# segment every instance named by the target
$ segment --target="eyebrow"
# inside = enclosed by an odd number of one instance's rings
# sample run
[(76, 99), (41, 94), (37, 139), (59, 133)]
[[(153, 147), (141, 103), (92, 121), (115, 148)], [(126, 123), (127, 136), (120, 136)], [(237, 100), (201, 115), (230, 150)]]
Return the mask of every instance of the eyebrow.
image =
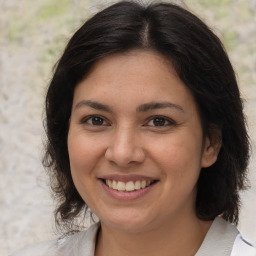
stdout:
[(158, 109), (169, 108), (174, 108), (180, 111), (184, 112), (183, 108), (180, 106), (176, 104), (169, 102), (151, 102), (149, 103), (143, 104), (139, 106), (136, 110), (138, 112), (146, 112), (150, 110)]
[[(147, 103), (143, 104), (136, 108), (136, 112), (146, 112), (151, 110), (167, 108), (174, 108), (180, 111), (184, 112), (183, 108), (180, 106), (176, 104), (169, 102), (149, 102), (151, 103)], [(101, 103), (89, 100), (83, 100), (76, 104), (75, 109), (77, 109), (83, 106), (88, 106), (92, 108), (98, 110), (102, 110), (111, 113), (113, 112), (109, 106)]]
[(75, 109), (77, 109), (83, 106), (88, 106), (94, 109), (98, 110), (102, 110), (108, 112), (112, 112), (111, 108), (109, 106), (93, 101), (87, 100), (84, 100), (80, 101), (80, 102), (76, 104)]

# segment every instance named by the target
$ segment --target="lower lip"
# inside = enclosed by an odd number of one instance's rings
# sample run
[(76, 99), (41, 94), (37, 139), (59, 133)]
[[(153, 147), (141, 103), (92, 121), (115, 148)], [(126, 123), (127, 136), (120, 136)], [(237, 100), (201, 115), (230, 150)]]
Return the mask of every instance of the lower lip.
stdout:
[(137, 190), (129, 192), (125, 191), (119, 191), (112, 189), (105, 184), (104, 181), (100, 180), (101, 184), (104, 189), (112, 198), (120, 200), (134, 200), (139, 198), (150, 192), (156, 184), (157, 182), (150, 185), (149, 186), (142, 189)]

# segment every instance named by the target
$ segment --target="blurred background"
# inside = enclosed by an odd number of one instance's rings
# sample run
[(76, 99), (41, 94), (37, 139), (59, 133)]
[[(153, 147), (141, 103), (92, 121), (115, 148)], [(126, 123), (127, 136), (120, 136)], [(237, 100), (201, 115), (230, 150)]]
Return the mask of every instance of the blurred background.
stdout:
[[(42, 141), (44, 136), (42, 125), (43, 104), (46, 88), (51, 78), (52, 72), (52, 67), (59, 57), (70, 37), (86, 19), (113, 1), (79, 0), (0, 0), (0, 255), (3, 256), (28, 244), (56, 237), (53, 218), (54, 203), (50, 197), (47, 178), (41, 164), (43, 149)], [(188, 0), (183, 3), (206, 22), (222, 40), (225, 45), (237, 74), (242, 95), (245, 100), (245, 109), (248, 119), (249, 134), (252, 140), (252, 155), (249, 168), (249, 177), (251, 188), (241, 194), (242, 200), (242, 207), (239, 228), (246, 238), (253, 243), (256, 244), (256, 137), (256, 0)]]

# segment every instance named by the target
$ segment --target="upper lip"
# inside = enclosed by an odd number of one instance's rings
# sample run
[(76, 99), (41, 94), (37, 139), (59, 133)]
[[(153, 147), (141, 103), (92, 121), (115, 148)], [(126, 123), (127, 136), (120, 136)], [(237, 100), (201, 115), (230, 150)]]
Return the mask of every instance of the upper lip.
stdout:
[(110, 180), (120, 181), (124, 182), (135, 181), (139, 181), (137, 180), (141, 181), (144, 180), (149, 181), (147, 180), (152, 181), (157, 180), (157, 179), (152, 177), (141, 175), (135, 175), (137, 174), (131, 175), (122, 175), (114, 174), (112, 175), (106, 175), (99, 177), (99, 179)]

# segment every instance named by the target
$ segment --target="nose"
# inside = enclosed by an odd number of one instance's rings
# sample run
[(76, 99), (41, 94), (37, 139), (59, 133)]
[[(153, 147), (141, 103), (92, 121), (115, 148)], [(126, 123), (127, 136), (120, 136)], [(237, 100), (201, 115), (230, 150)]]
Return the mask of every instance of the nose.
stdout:
[(129, 167), (143, 162), (144, 161), (146, 156), (142, 146), (140, 142), (139, 136), (132, 129), (126, 128), (120, 128), (118, 131), (114, 132), (113, 136), (112, 136), (106, 151), (105, 154), (105, 158), (109, 161), (115, 164), (120, 167)]

